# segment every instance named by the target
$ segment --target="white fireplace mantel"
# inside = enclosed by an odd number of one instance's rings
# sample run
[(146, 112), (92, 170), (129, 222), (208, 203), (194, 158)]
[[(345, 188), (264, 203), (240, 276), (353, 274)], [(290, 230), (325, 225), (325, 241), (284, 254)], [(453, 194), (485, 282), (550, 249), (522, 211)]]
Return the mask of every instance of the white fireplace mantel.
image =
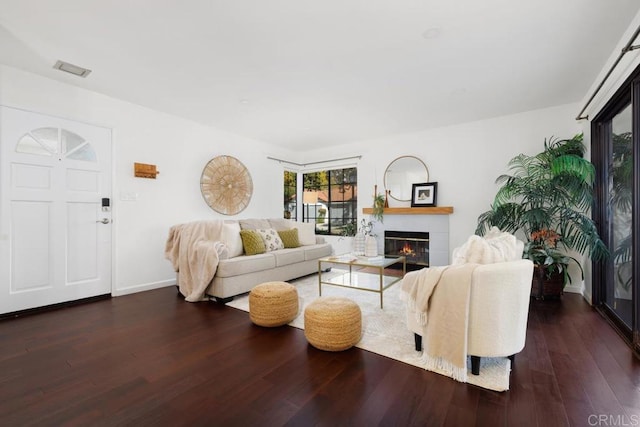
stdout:
[[(431, 266), (443, 266), (449, 264), (449, 215), (453, 213), (453, 207), (400, 207), (398, 208), (385, 208), (383, 222), (377, 222), (374, 227), (374, 232), (380, 236), (384, 236), (384, 230), (405, 231), (416, 231), (429, 232), (429, 257)], [(379, 239), (379, 252), (384, 253), (383, 239)], [(363, 208), (363, 214), (372, 215), (372, 208)]]

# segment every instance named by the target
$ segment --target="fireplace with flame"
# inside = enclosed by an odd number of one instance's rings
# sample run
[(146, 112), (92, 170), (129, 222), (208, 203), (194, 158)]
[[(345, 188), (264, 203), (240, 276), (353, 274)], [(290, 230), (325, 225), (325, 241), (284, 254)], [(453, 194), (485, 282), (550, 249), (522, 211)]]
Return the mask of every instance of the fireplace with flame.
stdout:
[(399, 231), (392, 231), (386, 230), (384, 236), (384, 251), (385, 255), (396, 256), (406, 256), (407, 269), (413, 270), (429, 266), (429, 232)]

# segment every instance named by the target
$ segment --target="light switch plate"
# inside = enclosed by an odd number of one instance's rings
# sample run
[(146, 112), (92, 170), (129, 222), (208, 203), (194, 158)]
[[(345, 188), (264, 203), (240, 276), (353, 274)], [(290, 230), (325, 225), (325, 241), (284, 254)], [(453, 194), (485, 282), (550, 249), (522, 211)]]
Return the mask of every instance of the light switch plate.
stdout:
[(139, 196), (137, 192), (128, 192), (122, 191), (124, 192), (120, 192), (120, 200), (123, 201), (137, 201)]

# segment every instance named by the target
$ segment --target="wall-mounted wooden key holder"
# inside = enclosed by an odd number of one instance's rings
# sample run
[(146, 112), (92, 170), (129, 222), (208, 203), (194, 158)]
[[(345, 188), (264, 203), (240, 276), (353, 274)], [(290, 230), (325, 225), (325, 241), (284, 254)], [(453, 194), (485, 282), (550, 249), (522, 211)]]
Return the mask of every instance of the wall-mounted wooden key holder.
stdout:
[(156, 165), (147, 164), (139, 163), (134, 163), (134, 176), (136, 177), (156, 179), (156, 177), (160, 172), (156, 170)]

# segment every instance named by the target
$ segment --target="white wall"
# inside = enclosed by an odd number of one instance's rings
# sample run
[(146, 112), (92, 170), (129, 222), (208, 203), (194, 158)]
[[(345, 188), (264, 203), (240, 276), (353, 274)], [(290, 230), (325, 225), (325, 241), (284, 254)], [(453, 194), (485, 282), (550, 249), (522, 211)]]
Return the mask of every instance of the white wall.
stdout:
[[(507, 164), (510, 159), (520, 153), (534, 154), (542, 150), (545, 137), (570, 137), (581, 131), (580, 124), (574, 120), (578, 110), (576, 103), (556, 107), (409, 134), (396, 135), (369, 141), (362, 141), (339, 147), (339, 152), (334, 148), (316, 150), (305, 153), (306, 159), (339, 157), (341, 153), (362, 154), (362, 159), (358, 162), (359, 212), (365, 207), (371, 207), (374, 185), (378, 184), (378, 191), (383, 192), (383, 174), (388, 164), (395, 158), (405, 155), (413, 155), (423, 160), (429, 169), (429, 181), (438, 183), (437, 206), (454, 206), (454, 212), (450, 217), (450, 249), (460, 246), (475, 230), (478, 216), (489, 208), (498, 187), (494, 181), (499, 175), (508, 171)], [(390, 198), (390, 206), (409, 206), (411, 202), (397, 202)]]
[[(551, 136), (568, 137), (580, 131), (580, 125), (574, 120), (579, 105), (572, 104), (454, 126), (313, 150), (300, 155), (257, 141), (230, 134), (166, 114), (0, 65), (0, 104), (114, 128), (114, 227), (115, 257), (113, 294), (118, 295), (174, 284), (174, 274), (163, 253), (169, 226), (190, 220), (225, 217), (211, 210), (202, 199), (199, 187), (200, 174), (207, 161), (218, 155), (233, 155), (247, 166), (253, 177), (254, 195), (248, 208), (235, 218), (282, 216), (282, 165), (266, 158), (270, 156), (300, 162), (308, 162), (362, 154), (362, 159), (348, 161), (359, 167), (360, 209), (368, 207), (374, 184), (383, 192), (383, 172), (391, 160), (404, 155), (413, 155), (422, 159), (429, 167), (430, 181), (438, 181), (438, 206), (453, 206), (455, 211), (450, 217), (450, 249), (459, 246), (474, 232), (478, 215), (489, 208), (496, 190), (495, 178), (505, 171), (508, 160), (521, 152), (532, 154), (541, 150), (544, 139)], [(160, 173), (157, 180), (133, 178), (133, 162), (157, 164)], [(119, 200), (124, 193), (137, 193), (137, 201)], [(391, 200), (391, 206), (410, 205)]]
[[(185, 120), (5, 66), (0, 66), (0, 104), (113, 128), (114, 174), (113, 211), (115, 252), (113, 294), (118, 295), (175, 284), (174, 275), (169, 262), (164, 257), (164, 247), (170, 225), (200, 219), (227, 217), (216, 213), (208, 207), (201, 196), (199, 184), (202, 169), (209, 160), (218, 155), (230, 155), (236, 157), (246, 165), (253, 177), (254, 194), (247, 209), (235, 217), (240, 218), (274, 216), (282, 216), (282, 165), (266, 159), (268, 155), (292, 158), (290, 153), (264, 143), (223, 132)], [(156, 164), (160, 173), (156, 180), (133, 177), (133, 162)], [(122, 193), (137, 193), (138, 201), (122, 201)]]
[[(399, 156), (412, 155), (422, 159), (429, 169), (429, 181), (438, 183), (437, 206), (452, 206), (455, 212), (449, 217), (450, 232), (449, 251), (463, 244), (469, 236), (475, 232), (478, 215), (489, 209), (498, 188), (494, 181), (500, 174), (508, 172), (507, 162), (519, 153), (534, 154), (542, 151), (545, 138), (557, 137), (564, 138), (570, 137), (582, 131), (582, 124), (574, 119), (579, 111), (579, 104), (569, 104), (560, 106), (409, 134), (395, 135), (374, 140), (356, 142), (340, 147), (340, 151), (351, 155), (362, 154), (362, 159), (358, 162), (359, 210), (371, 206), (371, 197), (376, 184), (379, 192), (384, 192), (383, 175), (388, 164)], [(590, 276), (585, 276), (586, 284), (582, 282), (578, 268), (571, 268), (571, 274), (573, 282), (564, 289), (568, 292), (582, 293), (585, 288), (590, 289)], [(306, 159), (338, 157), (335, 150), (330, 148), (305, 152)], [(397, 202), (390, 198), (390, 206), (410, 206), (410, 202)], [(376, 227), (378, 235), (384, 232), (384, 224)]]
[[(494, 181), (500, 174), (508, 172), (507, 162), (519, 153), (536, 154), (543, 149), (544, 140), (552, 137), (567, 138), (581, 132), (581, 125), (575, 118), (579, 110), (578, 104), (568, 104), (555, 107), (408, 134), (402, 134), (371, 140), (354, 142), (340, 146), (306, 151), (301, 163), (361, 155), (361, 159), (354, 161), (358, 168), (359, 204), (358, 210), (361, 215), (363, 207), (371, 207), (375, 184), (380, 193), (384, 192), (384, 172), (388, 164), (399, 156), (412, 155), (424, 161), (429, 171), (429, 181), (438, 183), (437, 206), (453, 206), (454, 212), (450, 217), (449, 251), (463, 244), (475, 231), (478, 215), (489, 209), (498, 188)], [(572, 286), (567, 286), (566, 291), (581, 292), (582, 286), (578, 272), (571, 272), (575, 279)], [(410, 202), (399, 202), (389, 198), (390, 207), (410, 206)], [(377, 224), (375, 230), (378, 235), (383, 235), (384, 225)], [(328, 237), (328, 241), (335, 245), (338, 239)]]
[[(612, 50), (610, 56), (593, 82), (588, 92), (585, 93), (579, 109), (576, 114), (586, 106), (583, 116), (588, 116), (589, 120), (585, 120), (581, 122), (584, 126), (585, 136), (590, 130), (590, 122), (606, 104), (625, 80), (640, 64), (640, 50), (633, 50), (626, 53), (620, 58), (620, 54), (623, 48), (628, 44), (636, 30), (640, 27), (640, 12), (638, 12), (616, 45)], [(638, 46), (639, 42), (637, 37), (633, 44)], [(600, 90), (596, 94), (596, 89), (602, 83)], [(620, 62), (612, 69), (612, 67), (617, 60)], [(606, 80), (603, 78), (610, 73)], [(591, 101), (588, 100), (595, 95)]]

